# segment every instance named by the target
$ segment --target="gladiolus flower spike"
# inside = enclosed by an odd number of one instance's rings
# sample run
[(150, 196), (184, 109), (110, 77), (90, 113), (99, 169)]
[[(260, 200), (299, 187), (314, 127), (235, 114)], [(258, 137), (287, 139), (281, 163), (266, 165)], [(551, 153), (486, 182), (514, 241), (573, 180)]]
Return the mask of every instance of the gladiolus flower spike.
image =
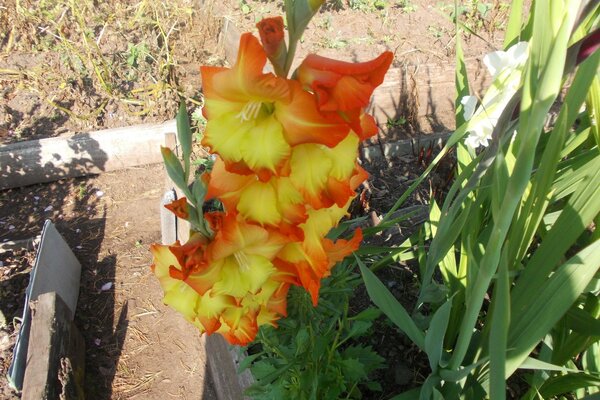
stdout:
[[(208, 121), (202, 143), (217, 157), (212, 171), (202, 176), (201, 183), (206, 186), (206, 199), (217, 199), (224, 210), (203, 213), (210, 234), (191, 229), (189, 241), (168, 246), (155, 244), (150, 248), (154, 258), (152, 268), (165, 293), (164, 302), (179, 312), (203, 333), (219, 333), (232, 344), (245, 345), (254, 340), (260, 326), (266, 324), (277, 326), (277, 320), (286, 315), (286, 299), (290, 285), (303, 286), (317, 305), (321, 280), (329, 275), (333, 266), (357, 249), (362, 239), (362, 233), (358, 228), (352, 238), (333, 241), (325, 236), (344, 217), (359, 185), (368, 177), (356, 161), (359, 141), (377, 132), (373, 117), (364, 112), (373, 90), (381, 83), (393, 57), (388, 51), (370, 62), (352, 64), (311, 55), (302, 63), (294, 80), (262, 72), (268, 57), (274, 64), (285, 49), (282, 18), (270, 18), (258, 24), (263, 46), (251, 33), (242, 34), (237, 62), (232, 68), (201, 67), (205, 100), (204, 114)], [(183, 197), (165, 206), (179, 218), (191, 220), (194, 212), (202, 214), (202, 206)], [(311, 0), (301, 12), (314, 14), (321, 2)]]

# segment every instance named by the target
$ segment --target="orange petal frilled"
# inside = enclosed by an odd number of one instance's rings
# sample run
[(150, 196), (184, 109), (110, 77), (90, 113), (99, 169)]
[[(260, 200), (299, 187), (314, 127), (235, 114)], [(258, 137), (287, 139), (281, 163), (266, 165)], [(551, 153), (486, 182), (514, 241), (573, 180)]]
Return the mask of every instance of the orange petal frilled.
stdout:
[(339, 207), (343, 207), (354, 194), (354, 190), (368, 177), (367, 173), (356, 162), (358, 139), (357, 135), (351, 133), (341, 142), (333, 148), (315, 144), (305, 144), (294, 147), (290, 160), (290, 179), (294, 185), (302, 194), (307, 202), (312, 208), (317, 209), (330, 207), (335, 204)]
[(168, 204), (164, 205), (164, 207), (175, 214), (179, 218), (188, 220), (189, 214), (187, 200), (184, 196)]
[(348, 135), (350, 129), (341, 116), (332, 113), (326, 114), (321, 113), (318, 108), (316, 99), (314, 95), (304, 90), (301, 84), (296, 81), (290, 81), (290, 86), (292, 93), (292, 102), (285, 104), (281, 104), (275, 109), (276, 117), (284, 127), (284, 134), (287, 142), (294, 146), (306, 143), (315, 143), (322, 144), (329, 147), (334, 147)]
[(359, 229), (351, 240), (339, 239), (335, 242), (324, 237), (339, 221), (346, 213), (348, 204), (344, 207), (335, 206), (318, 210), (309, 210), (309, 217), (305, 223), (301, 225), (305, 237), (303, 241), (288, 244), (278, 254), (274, 262), (278, 269), (295, 274), (299, 278), (296, 284), (300, 284), (310, 293), (313, 303), (317, 305), (321, 279), (330, 275), (331, 268), (338, 262), (357, 249), (362, 239), (362, 233)]
[(366, 107), (375, 88), (381, 84), (388, 69), (393, 59), (393, 53), (385, 52), (373, 60), (361, 63), (353, 63), (335, 60), (312, 54), (308, 55), (298, 69), (297, 74), (299, 81), (314, 92), (317, 97), (320, 111), (349, 111)]
[(303, 196), (298, 189), (294, 186), (289, 178), (281, 177), (264, 182), (251, 175), (241, 175), (232, 173), (226, 170), (222, 161), (217, 157), (208, 186), (207, 198), (219, 198), (223, 203), (227, 211), (233, 213), (238, 213), (246, 220), (265, 226), (277, 227), (285, 235), (301, 235), (301, 230), (295, 227), (306, 220), (306, 209)]
[(342, 116), (353, 130), (363, 139), (373, 136), (377, 131), (374, 127), (372, 117), (369, 121), (364, 119), (364, 110), (368, 105), (375, 88), (381, 84), (387, 71), (393, 60), (393, 52), (384, 52), (378, 57), (370, 61), (358, 63), (343, 62), (312, 54), (308, 55), (297, 70), (297, 76), (302, 85), (314, 93), (317, 99), (318, 109), (325, 114), (338, 114)]

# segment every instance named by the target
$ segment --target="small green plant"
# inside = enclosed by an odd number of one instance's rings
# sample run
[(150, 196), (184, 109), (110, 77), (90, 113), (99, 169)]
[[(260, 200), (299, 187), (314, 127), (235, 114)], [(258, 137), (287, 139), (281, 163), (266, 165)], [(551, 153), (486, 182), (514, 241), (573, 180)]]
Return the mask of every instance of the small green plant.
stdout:
[(388, 6), (386, 1), (384, 0), (375, 0), (373, 3), (374, 8), (378, 10), (382, 10), (386, 8)]
[(203, 107), (201, 106), (197, 106), (191, 115), (191, 120), (196, 124), (199, 129), (199, 130), (203, 130), (206, 125), (207, 121), (203, 114)]
[(140, 60), (144, 59), (148, 56), (149, 52), (148, 46), (144, 43), (140, 43), (135, 45), (131, 43), (128, 43), (128, 48), (126, 53), (127, 57), (126, 61), (129, 66), (134, 68), (138, 67)]
[(357, 10), (365, 12), (371, 12), (376, 11), (383, 10), (388, 7), (388, 2), (385, 0), (349, 0), (348, 3), (349, 7), (353, 10)]
[(404, 13), (411, 13), (416, 11), (417, 7), (409, 0), (400, 0), (396, 2), (396, 6)]
[(407, 121), (405, 117), (401, 116), (399, 117), (394, 119), (390, 118), (387, 119), (386, 125), (388, 129), (394, 129), (403, 127), (406, 123)]
[(368, 308), (352, 316), (349, 315), (349, 304), (355, 290), (360, 282), (360, 276), (351, 270), (352, 263), (345, 262), (337, 266), (330, 277), (323, 281), (318, 306), (314, 309), (309, 295), (304, 291), (295, 287), (291, 288), (288, 299), (288, 317), (279, 321), (279, 328), (261, 327), (258, 335), (260, 344), (249, 347), (250, 356), (239, 366), (242, 371), (252, 362), (250, 370), (258, 382), (246, 391), (255, 400), (287, 399), (294, 400), (315, 399), (326, 400), (362, 398), (361, 389), (367, 388), (372, 391), (380, 391), (382, 387), (377, 383), (369, 380), (369, 374), (382, 366), (384, 359), (375, 353), (370, 346), (365, 346), (358, 340), (369, 332), (374, 320), (381, 314), (377, 309)]
[(444, 32), (444, 30), (439, 26), (435, 25), (431, 25), (427, 27), (427, 31), (435, 38), (440, 38), (443, 36)]
[(326, 48), (335, 49), (340, 49), (344, 48), (348, 45), (348, 41), (344, 39), (340, 38), (336, 36), (332, 38), (330, 37), (325, 38), (324, 43), (323, 41), (321, 45)]
[(243, 14), (249, 14), (252, 12), (252, 8), (249, 3), (245, 0), (240, 0), (239, 3), (239, 7)]
[(457, 22), (457, 16), (460, 24), (468, 34), (477, 34), (482, 30), (492, 33), (496, 30), (502, 28), (508, 17), (508, 12), (510, 4), (503, 1), (491, 2), (487, 2), (480, 0), (469, 0), (471, 1), (462, 2), (455, 7), (449, 4), (438, 3), (438, 9), (445, 13), (449, 14), (450, 18), (453, 22)]
[(86, 195), (87, 191), (87, 187), (84, 183), (80, 183), (78, 187), (77, 188), (77, 198), (78, 200), (82, 200)]

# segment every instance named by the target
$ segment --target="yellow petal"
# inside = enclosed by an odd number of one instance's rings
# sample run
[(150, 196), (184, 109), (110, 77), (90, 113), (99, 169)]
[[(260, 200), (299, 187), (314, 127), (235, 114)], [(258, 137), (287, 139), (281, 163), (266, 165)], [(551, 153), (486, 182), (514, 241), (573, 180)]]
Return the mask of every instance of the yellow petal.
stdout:
[(294, 147), (290, 161), (291, 169), (290, 178), (296, 187), (303, 191), (308, 197), (318, 197), (328, 178), (332, 165), (331, 159), (327, 157), (327, 153), (320, 145), (312, 144), (305, 144)]
[(220, 294), (227, 294), (240, 299), (247, 295), (256, 293), (276, 270), (269, 260), (261, 256), (250, 255), (240, 252), (223, 260), (221, 278), (213, 287), (214, 292)]
[(261, 119), (252, 129), (247, 132), (248, 138), (240, 144), (243, 158), (247, 165), (254, 170), (267, 169), (275, 173), (277, 168), (289, 157), (291, 150), (289, 145), (285, 140), (281, 124), (272, 115)]
[(165, 292), (163, 302), (182, 314), (187, 320), (193, 321), (195, 317), (197, 304), (200, 298), (199, 294), (184, 282), (177, 280), (175, 285)]
[(153, 271), (157, 277), (164, 292), (163, 302), (182, 314), (188, 321), (193, 321), (196, 313), (195, 311), (200, 295), (182, 280), (175, 279), (170, 277), (169, 271), (170, 265), (180, 270), (182, 269), (176, 258), (171, 252), (167, 246), (157, 245), (151, 245), (151, 251), (154, 257)]
[(281, 220), (281, 216), (278, 210), (277, 203), (277, 194), (271, 183), (265, 183), (257, 181), (241, 191), (237, 209), (245, 219), (254, 221), (264, 225), (277, 225)]
[(212, 151), (219, 154), (223, 160), (230, 162), (238, 162), (242, 160), (242, 149), (245, 145), (244, 142), (248, 140), (248, 133), (255, 123), (251, 121), (243, 123), (238, 119), (234, 113), (228, 113), (218, 118), (214, 118), (207, 123), (206, 130), (202, 140), (202, 144), (212, 149)]
[(338, 180), (347, 180), (352, 174), (354, 170), (356, 159), (358, 155), (358, 148), (359, 138), (355, 133), (351, 132), (346, 138), (330, 151), (330, 157), (333, 163), (331, 171), (331, 175)]

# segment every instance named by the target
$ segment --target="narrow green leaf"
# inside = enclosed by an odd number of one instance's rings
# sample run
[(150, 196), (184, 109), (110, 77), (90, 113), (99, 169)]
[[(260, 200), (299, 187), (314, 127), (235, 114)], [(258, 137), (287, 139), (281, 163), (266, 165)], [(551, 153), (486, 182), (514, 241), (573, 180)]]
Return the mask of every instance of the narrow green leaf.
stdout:
[(583, 151), (579, 154), (568, 159), (560, 163), (554, 183), (551, 189), (553, 203), (570, 195), (582, 187), (580, 182), (586, 179), (593, 174), (598, 164), (593, 161), (598, 157), (598, 149), (591, 149)]
[(182, 149), (182, 155), (184, 162), (184, 177), (186, 182), (188, 182), (190, 170), (190, 160), (192, 149), (192, 134), (189, 119), (184, 101), (182, 100), (180, 103), (178, 112), (176, 118), (177, 132), (178, 140)]
[(510, 288), (508, 270), (508, 263), (505, 250), (500, 265), (491, 306), (493, 310), (489, 338), (490, 366), (490, 398), (496, 400), (502, 400), (506, 398), (505, 370), (506, 350), (507, 345), (508, 329), (510, 322)]
[(520, 248), (511, 246), (510, 255), (512, 259), (517, 261), (523, 258), (532, 241), (545, 213), (550, 200), (549, 191), (553, 181), (559, 159), (558, 155), (563, 145), (568, 129), (567, 120), (569, 112), (569, 108), (566, 103), (562, 109), (555, 127), (552, 131), (533, 179), (531, 188), (524, 196), (524, 204), (521, 209), (519, 217), (513, 228), (509, 242), (515, 245), (521, 244)]
[(553, 364), (536, 359), (531, 357), (526, 357), (522, 363), (519, 367), (519, 369), (551, 371), (569, 373), (569, 372), (574, 373), (580, 373), (581, 371), (577, 369), (571, 369), (566, 367)]
[(413, 400), (418, 398), (421, 391), (421, 387), (417, 387), (397, 395), (390, 399), (391, 400)]
[(596, 141), (596, 143), (600, 148), (600, 129), (598, 126), (598, 121), (600, 121), (600, 81), (598, 72), (597, 72), (593, 82), (590, 87), (586, 103), (588, 113), (590, 121), (593, 121), (591, 125), (592, 132)]
[(600, 373), (600, 342), (595, 342), (586, 350), (582, 358), (582, 364), (585, 369), (592, 372)]
[(591, 222), (600, 211), (600, 185), (593, 184), (593, 182), (600, 182), (600, 155), (586, 164), (586, 169), (591, 175), (586, 176), (578, 185), (575, 192), (569, 200), (563, 211), (529, 262), (527, 267), (519, 277), (512, 292), (512, 309), (516, 316), (521, 316), (523, 310), (530, 308), (530, 300), (533, 293), (542, 289), (546, 278), (552, 271), (568, 249)]
[(193, 199), (195, 203), (195, 205), (198, 209), (202, 209), (207, 191), (206, 185), (199, 176), (194, 181), (192, 188)]
[(373, 307), (369, 307), (356, 315), (347, 319), (352, 320), (363, 321), (373, 321), (379, 317), (380, 315), (381, 317), (381, 311), (378, 309)]
[(358, 264), (370, 298), (388, 317), (391, 321), (415, 343), (423, 351), (425, 338), (424, 334), (416, 325), (404, 308), (394, 297), (380, 280), (364, 265), (360, 259), (356, 258)]
[(522, 25), (523, 0), (513, 0), (511, 3), (511, 7), (509, 19), (506, 28), (505, 32), (504, 47), (505, 49), (510, 47), (518, 42), (521, 33)]
[(455, 88), (456, 86), (455, 114), (456, 126), (458, 127), (465, 123), (464, 112), (464, 108), (461, 102), (462, 98), (470, 94), (466, 65), (464, 61), (464, 54), (462, 48), (460, 32), (457, 30), (458, 34), (456, 36), (456, 59)]
[(184, 175), (184, 171), (179, 160), (175, 155), (169, 148), (165, 147), (161, 147), (161, 151), (166, 169), (169, 176), (176, 186), (180, 188), (187, 198), (193, 198), (189, 189), (186, 182)]
[(421, 389), (419, 396), (419, 400), (436, 400), (439, 398), (434, 391), (436, 391), (435, 387), (439, 385), (441, 381), (440, 377), (436, 375), (429, 375), (425, 381)]
[(450, 298), (434, 313), (428, 330), (425, 336), (424, 348), (429, 360), (432, 371), (435, 374), (441, 361), (443, 350), (444, 339), (450, 315), (452, 304), (452, 298)]
[(579, 333), (591, 336), (600, 336), (600, 320), (591, 316), (589, 313), (577, 307), (572, 307), (567, 313), (566, 318), (565, 316), (567, 326), (572, 330)]
[(555, 376), (548, 379), (542, 386), (539, 391), (542, 398), (547, 399), (553, 398), (553, 397), (558, 395), (572, 392), (582, 388), (592, 387), (596, 387), (600, 386), (600, 377), (578, 372), (577, 374), (571, 374)]
[(484, 357), (475, 363), (464, 367), (461, 367), (456, 370), (440, 369), (439, 375), (444, 381), (453, 382), (458, 382), (464, 379), (476, 368), (480, 366), (489, 361), (489, 357)]
[(509, 334), (508, 348), (511, 349), (507, 358), (507, 376), (511, 374), (527, 357), (537, 344), (552, 328), (568, 310), (593, 278), (600, 267), (598, 261), (600, 257), (600, 241), (591, 244), (582, 250), (557, 269), (553, 275), (545, 281), (541, 289), (534, 289), (529, 292), (529, 298), (524, 301), (526, 305), (517, 304), (522, 313), (518, 314), (514, 311), (517, 307), (512, 307), (514, 317), (511, 323)]

